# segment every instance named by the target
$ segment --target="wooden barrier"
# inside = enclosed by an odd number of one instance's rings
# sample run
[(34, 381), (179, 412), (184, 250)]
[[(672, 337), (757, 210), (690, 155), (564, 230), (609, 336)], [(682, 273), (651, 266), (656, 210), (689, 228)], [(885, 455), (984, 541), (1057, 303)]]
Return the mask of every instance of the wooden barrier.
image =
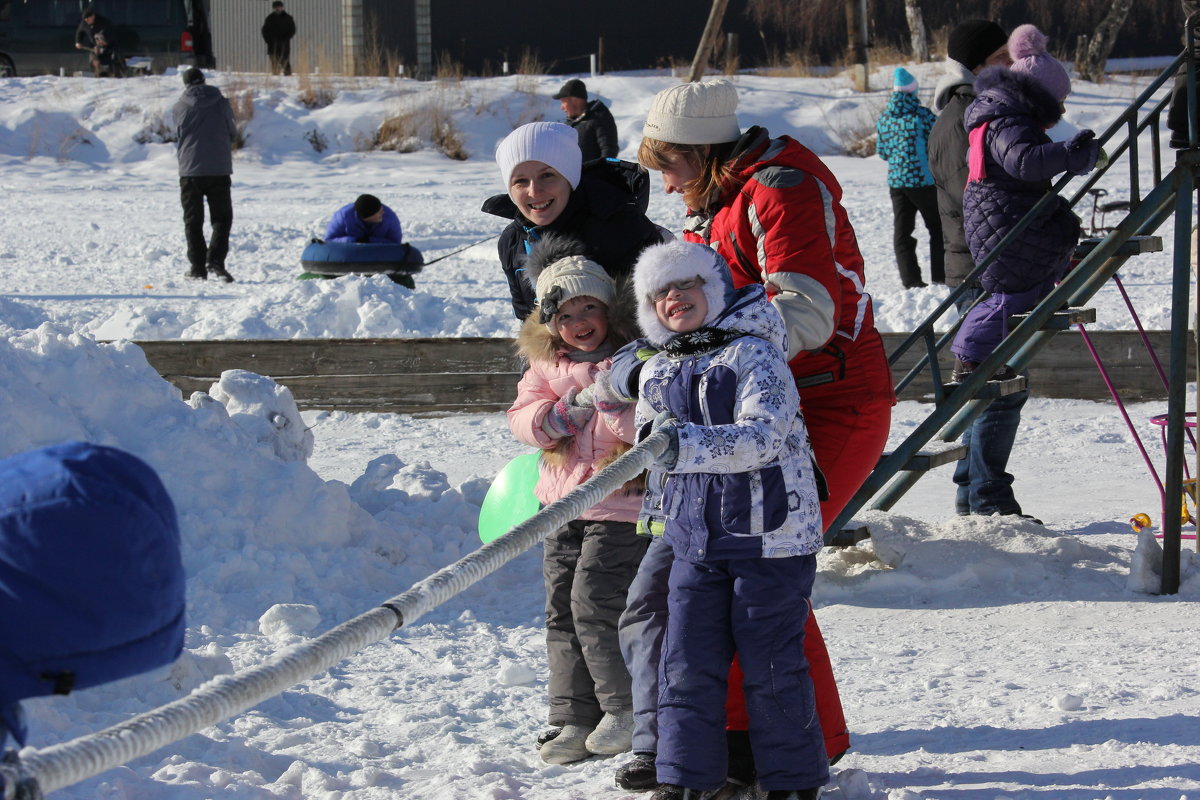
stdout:
[[(510, 405), (523, 367), (515, 355), (512, 339), (444, 338), (438, 339), (378, 339), (151, 341), (137, 342), (152, 366), (187, 396), (194, 391), (207, 391), (225, 369), (244, 369), (268, 376), (289, 388), (301, 409), (409, 412), (503, 411)], [(1064, 330), (1039, 353), (1031, 369), (1031, 391), (1034, 396), (1105, 400), (1110, 396), (1078, 332)], [(1165, 399), (1166, 393), (1136, 331), (1088, 332), (1122, 397), (1130, 401)], [(931, 391), (926, 374), (908, 386), (901, 399), (929, 400)], [(1166, 369), (1169, 332), (1157, 331), (1148, 334)], [(894, 369), (894, 378), (900, 378), (921, 355), (914, 348)], [(883, 334), (889, 351), (903, 340), (906, 334)], [(1194, 363), (1194, 343), (1189, 342), (1189, 363)], [(944, 375), (948, 377), (950, 364), (944, 363)]]

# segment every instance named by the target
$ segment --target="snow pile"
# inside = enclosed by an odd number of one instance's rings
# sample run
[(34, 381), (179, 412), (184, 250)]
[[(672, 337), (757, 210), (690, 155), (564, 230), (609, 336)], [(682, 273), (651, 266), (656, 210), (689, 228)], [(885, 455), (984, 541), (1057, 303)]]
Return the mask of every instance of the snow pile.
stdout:
[(140, 349), (127, 342), (104, 345), (46, 324), (30, 332), (10, 332), (0, 342), (0, 405), (9, 410), (0, 421), (0, 456), (76, 437), (121, 448), (142, 458), (157, 470), (177, 506), (189, 579), (189, 619), (210, 632), (191, 643), (201, 647), (209, 637), (258, 630), (258, 615), (274, 603), (312, 603), (330, 625), (361, 612), (460, 555), (479, 510), (426, 464), (409, 467), (394, 458), (370, 480), (347, 485), (321, 479), (306, 463), (313, 440), (287, 389), (251, 372), (228, 371), (208, 394), (197, 393), (187, 402), (147, 364)]

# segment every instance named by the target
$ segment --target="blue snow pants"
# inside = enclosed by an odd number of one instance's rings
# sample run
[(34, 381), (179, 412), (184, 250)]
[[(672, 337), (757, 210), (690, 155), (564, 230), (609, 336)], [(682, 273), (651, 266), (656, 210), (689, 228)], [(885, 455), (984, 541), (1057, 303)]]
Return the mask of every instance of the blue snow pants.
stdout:
[(662, 644), (666, 628), (668, 611), (667, 601), (668, 579), (674, 557), (672, 547), (656, 536), (651, 541), (628, 591), (627, 607), (620, 617), (618, 629), (620, 649), (631, 674), (634, 721), (632, 751), (636, 753), (656, 753), (658, 739), (657, 709), (658, 705), (658, 674)]
[(671, 566), (668, 587), (668, 619), (659, 671), (657, 780), (699, 790), (714, 790), (724, 785), (727, 773), (726, 712), (727, 677), (735, 651), (742, 667), (750, 737), (760, 786), (764, 791), (802, 789), (823, 786), (829, 778), (827, 757), (802, 641), (816, 566), (816, 555), (785, 558), (724, 560), (698, 563), (675, 559)]

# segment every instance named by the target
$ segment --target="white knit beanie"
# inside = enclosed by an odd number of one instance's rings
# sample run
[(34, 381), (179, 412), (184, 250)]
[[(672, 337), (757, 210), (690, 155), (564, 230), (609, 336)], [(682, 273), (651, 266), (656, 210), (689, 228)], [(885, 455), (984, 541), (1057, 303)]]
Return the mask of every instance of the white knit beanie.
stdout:
[(516, 128), (497, 146), (496, 161), (499, 167), (503, 183), (507, 187), (513, 171), (519, 164), (529, 161), (538, 161), (555, 169), (567, 180), (573, 190), (579, 183), (582, 164), (582, 155), (578, 142), (578, 134), (571, 126), (555, 122), (534, 122)]
[(660, 141), (677, 144), (714, 144), (736, 141), (741, 133), (735, 112), (738, 102), (737, 90), (728, 80), (716, 79), (703, 82), (682, 84), (659, 92), (653, 100), (643, 130), (643, 136)]

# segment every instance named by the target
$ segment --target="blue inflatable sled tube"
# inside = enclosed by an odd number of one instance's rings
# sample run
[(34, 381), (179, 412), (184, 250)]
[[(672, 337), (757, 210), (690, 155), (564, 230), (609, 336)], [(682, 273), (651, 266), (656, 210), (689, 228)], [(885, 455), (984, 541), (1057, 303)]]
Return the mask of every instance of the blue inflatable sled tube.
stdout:
[(354, 274), (382, 274), (413, 275), (421, 271), (424, 262), (421, 252), (416, 248), (406, 243), (310, 242), (302, 251), (301, 264), (307, 271), (320, 275), (336, 276)]

